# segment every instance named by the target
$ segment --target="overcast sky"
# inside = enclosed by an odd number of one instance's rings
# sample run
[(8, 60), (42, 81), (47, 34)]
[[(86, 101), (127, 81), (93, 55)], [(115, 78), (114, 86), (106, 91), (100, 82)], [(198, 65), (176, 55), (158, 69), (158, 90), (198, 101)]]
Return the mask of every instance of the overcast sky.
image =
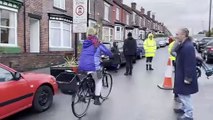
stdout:
[[(189, 28), (190, 32), (195, 34), (202, 30), (203, 29), (207, 30), (208, 29), (209, 11), (209, 0), (123, 0), (124, 4), (130, 5), (132, 1), (136, 2), (137, 4), (137, 8), (139, 11), (142, 5), (145, 9), (145, 11), (151, 10), (152, 12), (156, 13), (156, 19), (161, 22), (164, 22), (165, 24), (172, 33), (175, 34), (178, 28), (186, 27)], [(213, 23), (212, 26), (213, 28)]]

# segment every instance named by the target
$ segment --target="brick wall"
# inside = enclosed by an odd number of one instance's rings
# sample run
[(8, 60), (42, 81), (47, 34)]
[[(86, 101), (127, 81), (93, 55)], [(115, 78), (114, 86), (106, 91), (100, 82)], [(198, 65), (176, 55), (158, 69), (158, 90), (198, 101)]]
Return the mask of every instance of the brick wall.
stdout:
[(65, 62), (63, 54), (59, 54), (49, 53), (47, 54), (16, 54), (0, 55), (0, 63), (2, 63), (15, 69), (18, 71), (27, 71), (39, 68), (48, 67), (54, 65), (60, 64)]
[[(71, 0), (65, 0), (66, 2), (66, 9), (64, 10), (57, 9), (53, 7), (53, 0), (25, 0), (24, 2), (24, 6), (21, 7), (18, 12), (17, 16), (18, 22), (17, 34), (18, 40), (18, 44), (21, 48), (22, 53), (20, 54), (1, 54), (0, 57), (0, 63), (2, 63), (9, 66), (10, 64), (14, 68), (18, 70), (24, 71), (38, 68), (45, 67), (52, 65), (57, 64), (64, 62), (64, 58), (65, 52), (54, 52), (54, 53), (49, 51), (49, 20), (48, 13), (52, 13), (63, 14), (70, 16), (72, 16), (73, 10), (72, 12), (73, 5), (73, 1)], [(35, 15), (39, 16), (41, 17), (40, 22), (40, 51), (42, 51), (38, 54), (31, 54), (30, 51), (30, 20), (29, 13)], [(24, 26), (26, 31), (26, 53), (24, 50)], [(24, 7), (26, 8), (26, 12), (25, 17), (24, 14)], [(25, 27), (24, 25), (24, 19), (25, 18), (26, 22), (26, 26)], [(72, 54), (72, 50), (67, 53)], [(73, 40), (73, 48), (74, 46), (74, 39)], [(72, 35), (73, 37), (74, 38), (74, 35)]]

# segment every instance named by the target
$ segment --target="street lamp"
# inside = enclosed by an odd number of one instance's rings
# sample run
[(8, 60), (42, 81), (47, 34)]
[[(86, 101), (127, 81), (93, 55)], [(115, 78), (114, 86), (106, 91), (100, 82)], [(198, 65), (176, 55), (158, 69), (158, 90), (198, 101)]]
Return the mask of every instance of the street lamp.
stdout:
[(212, 6), (212, 0), (210, 0), (210, 4), (209, 13), (209, 35), (207, 36), (211, 37), (211, 12), (212, 8), (211, 10)]

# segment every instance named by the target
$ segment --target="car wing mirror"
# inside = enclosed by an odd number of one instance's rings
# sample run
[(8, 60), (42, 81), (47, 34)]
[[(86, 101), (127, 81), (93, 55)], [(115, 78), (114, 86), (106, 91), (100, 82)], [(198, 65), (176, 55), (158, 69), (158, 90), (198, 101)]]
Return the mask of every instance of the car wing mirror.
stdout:
[(22, 78), (21, 73), (17, 72), (15, 72), (13, 76), (14, 76), (14, 80), (20, 80), (21, 76)]

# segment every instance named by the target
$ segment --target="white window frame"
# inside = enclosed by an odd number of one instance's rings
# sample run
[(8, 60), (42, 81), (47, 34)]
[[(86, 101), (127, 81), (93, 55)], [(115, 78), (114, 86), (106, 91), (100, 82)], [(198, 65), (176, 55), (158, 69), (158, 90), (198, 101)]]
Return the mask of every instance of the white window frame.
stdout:
[(129, 14), (126, 14), (126, 24), (129, 25)]
[(116, 7), (116, 20), (120, 20), (120, 8)]
[(143, 18), (139, 17), (139, 26), (142, 27), (142, 19)]
[[(49, 27), (50, 25), (49, 30), (49, 47), (51, 48), (55, 48), (68, 49), (72, 49), (73, 48), (72, 43), (72, 24), (70, 23), (69, 22), (70, 26), (70, 44), (67, 48), (67, 46), (63, 46), (64, 38), (63, 40), (64, 36), (63, 32), (64, 34), (63, 30), (64, 32), (63, 23), (67, 23), (63, 21), (61, 21), (49, 20)], [(52, 34), (51, 29), (55, 27), (53, 27), (51, 26), (51, 22), (60, 22), (60, 26), (61, 38), (61, 45), (59, 46), (53, 46), (52, 43), (51, 36)]]
[[(54, 0), (54, 7), (59, 8), (65, 10), (65, 0)], [(56, 1), (59, 1), (59, 5), (56, 4)]]
[(136, 13), (131, 14), (133, 15), (133, 24), (136, 24)]
[[(8, 10), (9, 11), (14, 12), (15, 17), (14, 15), (15, 21), (14, 19), (15, 23), (15, 31), (14, 29), (15, 35), (15, 44), (12, 44), (0, 43), (0, 46), (4, 46), (13, 47), (17, 47), (18, 46), (17, 35), (17, 14), (18, 10), (16, 9), (11, 8), (3, 6), (0, 5), (0, 9)], [(10, 28), (12, 27), (8, 27), (6, 28)], [(1, 26), (1, 25), (0, 24), (0, 26)]]
[[(109, 42), (113, 40), (113, 28), (107, 27), (103, 27), (103, 29), (101, 30), (108, 29), (108, 34), (107, 36), (103, 31), (103, 36), (102, 36), (104, 41), (107, 42)], [(107, 40), (105, 40), (105, 37), (108, 36), (109, 39)], [(111, 32), (112, 29), (112, 34)]]
[[(89, 14), (91, 14), (91, 0), (88, 0), (88, 5), (89, 9), (88, 7), (89, 11)], [(95, 2), (95, 1), (94, 0), (94, 2)]]
[(146, 27), (146, 18), (144, 18), (143, 21), (143, 26)]
[(93, 26), (92, 25), (92, 24), (96, 25), (97, 23), (97, 22), (90, 20), (89, 21), (89, 27), (95, 27)]
[[(104, 2), (104, 20), (109, 21), (109, 17), (110, 9), (110, 5), (108, 3)], [(108, 8), (108, 12), (107, 12), (105, 8)]]

